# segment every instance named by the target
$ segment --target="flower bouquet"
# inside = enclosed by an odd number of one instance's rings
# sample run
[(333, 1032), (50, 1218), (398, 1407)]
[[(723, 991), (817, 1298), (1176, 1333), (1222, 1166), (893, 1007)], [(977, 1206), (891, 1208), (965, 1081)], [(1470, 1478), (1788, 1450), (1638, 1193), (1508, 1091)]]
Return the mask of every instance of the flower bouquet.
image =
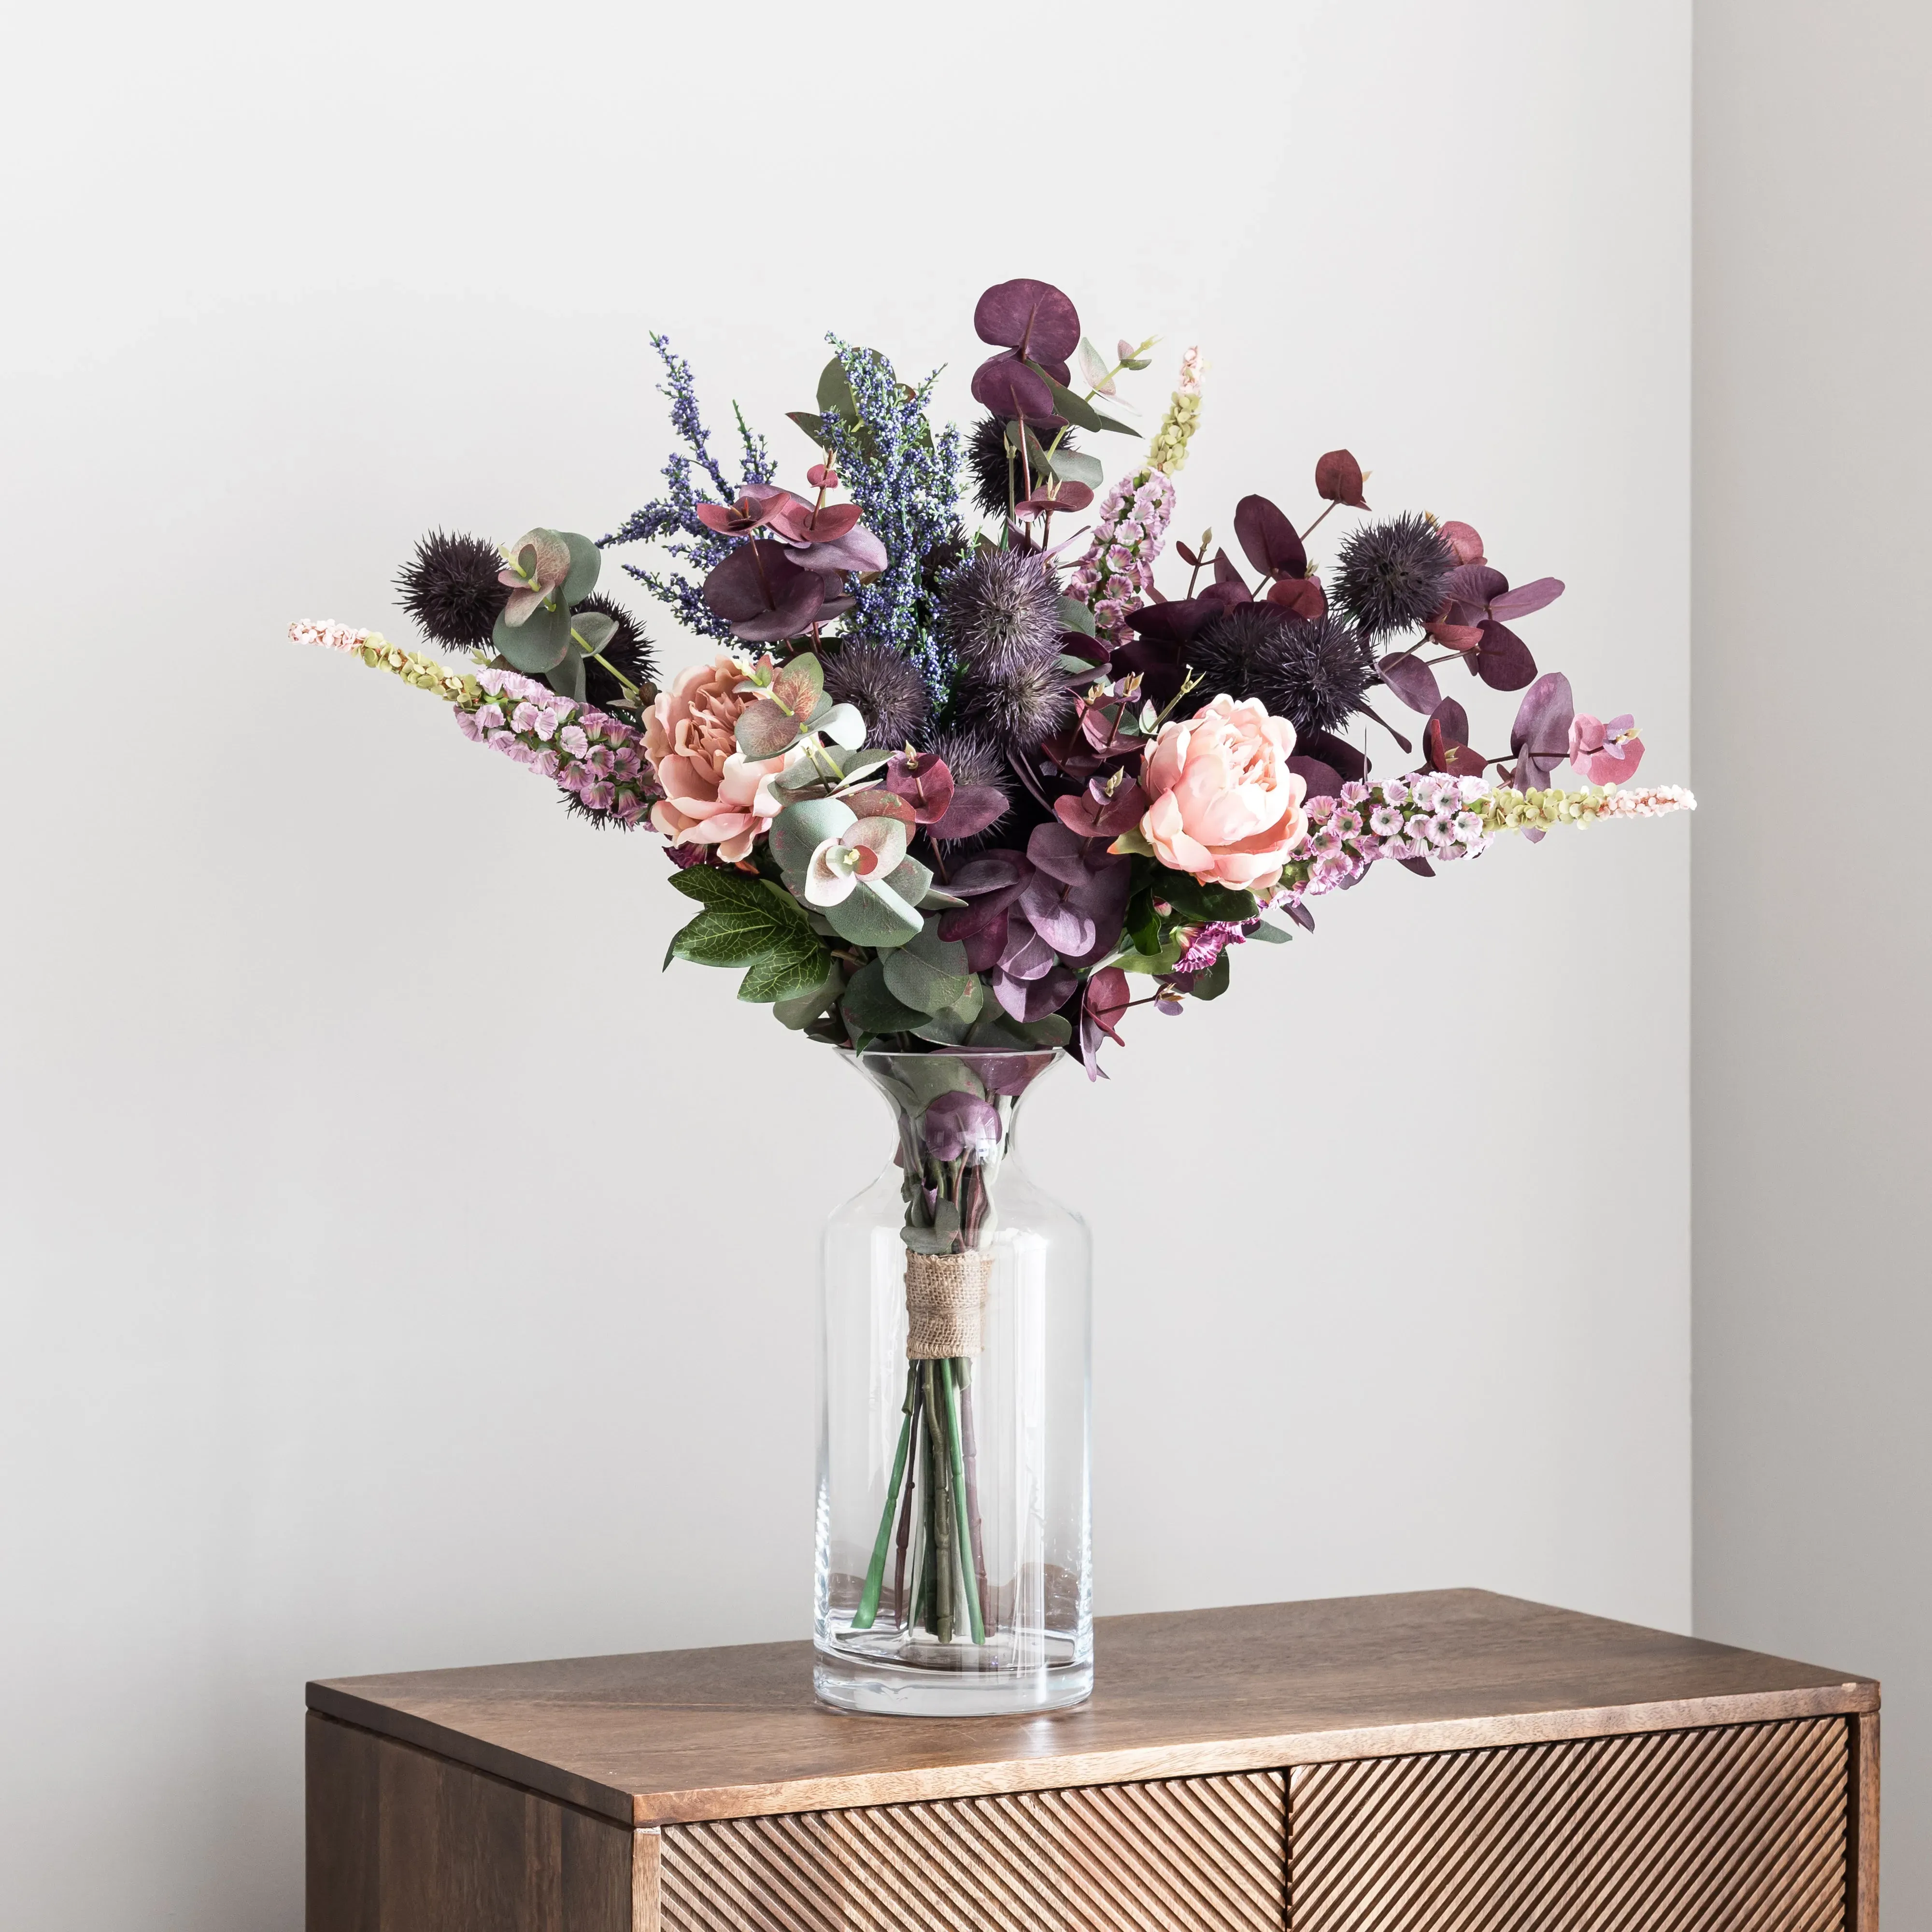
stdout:
[[(1084, 1231), (1028, 1184), (1010, 1159), (1018, 1102), (1056, 1059), (1075, 1057), (1092, 1078), (1136, 1007), (1173, 1017), (1227, 992), (1234, 948), (1313, 932), (1316, 904), (1389, 865), (1420, 875), (1481, 854), (1497, 836), (1688, 808), (1687, 792), (1634, 784), (1645, 749), (1630, 718), (1580, 712), (1561, 673), (1543, 673), (1517, 627), (1564, 591), (1550, 576), (1512, 586), (1468, 523), (1370, 512), (1365, 472), (1347, 449), (1320, 456), (1304, 524), (1258, 494), (1233, 506), (1233, 545), (1172, 537), (1176, 483), (1201, 418), (1202, 363), (1192, 349), (1150, 436), (1125, 420), (1153, 340), (1097, 350), (1058, 288), (1022, 278), (987, 290), (976, 308), (977, 420), (965, 434), (932, 420), (933, 378), (908, 384), (882, 353), (836, 339), (801, 430), (799, 491), (740, 413), (735, 477), (713, 455), (687, 363), (656, 337), (677, 436), (662, 495), (600, 539), (539, 526), (508, 545), (434, 531), (400, 572), (401, 602), (441, 656), (332, 623), (294, 625), (292, 636), (354, 654), (451, 704), (459, 730), (549, 780), (573, 812), (604, 826), (654, 828), (693, 912), (666, 957), (740, 971), (737, 996), (855, 1060), (895, 1110), (899, 1151), (885, 1179), (835, 1217), (826, 1241), (817, 1634), (820, 1694), (851, 1708), (935, 1711), (1039, 1708), (1076, 1700), (1091, 1684), (1087, 1457), (1088, 1261)], [(664, 680), (643, 626), (598, 588), (604, 554), (651, 547), (623, 571), (708, 652)], [(1442, 683), (1460, 670), (1471, 686), (1519, 697), (1503, 752), (1481, 753), (1466, 706)], [(1309, 540), (1331, 517), (1332, 560), (1318, 565)]]

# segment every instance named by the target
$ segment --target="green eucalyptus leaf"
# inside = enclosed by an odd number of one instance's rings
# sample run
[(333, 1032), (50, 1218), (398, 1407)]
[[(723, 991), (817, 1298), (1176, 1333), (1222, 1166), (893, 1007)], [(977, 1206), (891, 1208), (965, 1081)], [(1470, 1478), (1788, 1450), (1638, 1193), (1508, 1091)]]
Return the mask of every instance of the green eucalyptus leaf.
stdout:
[(1217, 998), (1227, 991), (1231, 979), (1231, 963), (1228, 952), (1225, 949), (1210, 968), (1194, 981), (1189, 991), (1192, 997), (1204, 1000)]
[(1106, 470), (1099, 459), (1084, 453), (1062, 448), (1052, 452), (1048, 458), (1048, 464), (1054, 476), (1064, 480), (1077, 482), (1096, 488), (1105, 482)]
[(539, 676), (559, 663), (569, 647), (570, 622), (563, 609), (538, 604), (521, 624), (512, 625), (500, 614), (493, 627), (492, 641), (495, 648), (513, 668), (528, 676)]
[(1063, 1015), (1052, 1014), (1032, 1022), (1016, 1023), (1017, 1030), (1028, 1045), (1040, 1048), (1066, 1046), (1072, 1037), (1071, 1024)]
[(839, 704), (829, 706), (823, 713), (813, 718), (811, 728), (842, 748), (850, 751), (863, 749), (868, 728), (862, 714), (851, 704)]
[(577, 640), (587, 653), (602, 653), (616, 632), (616, 621), (608, 614), (596, 611), (580, 611), (572, 614), (572, 625)]
[(964, 946), (938, 939), (935, 920), (903, 946), (892, 952), (884, 962), (886, 984), (898, 999), (929, 1016), (949, 1008), (965, 998), (973, 976), (967, 966)]
[(823, 421), (824, 412), (788, 411), (785, 415), (822, 451), (826, 446), (826, 438)]
[(893, 995), (885, 981), (881, 962), (874, 959), (854, 974), (841, 995), (840, 1004), (850, 1024), (867, 1033), (882, 1034), (912, 1030), (927, 1017), (922, 1012), (904, 1005)]
[(802, 801), (785, 806), (772, 823), (770, 835), (770, 848), (790, 884), (790, 875), (798, 874), (802, 890), (802, 876), (813, 852), (826, 838), (838, 836), (856, 821), (854, 812), (840, 800), (829, 798)]
[(1097, 637), (1096, 621), (1090, 608), (1079, 599), (1064, 596), (1059, 599), (1059, 615), (1063, 628), (1081, 632), (1088, 637)]
[(571, 567), (561, 590), (560, 600), (566, 606), (574, 605), (590, 595), (596, 587), (601, 568), (601, 553), (594, 542), (586, 536), (576, 532), (560, 532), (571, 555)]
[(930, 1016), (913, 1030), (916, 1036), (939, 1046), (954, 1047), (965, 1046), (970, 1032), (970, 1023), (956, 1017), (950, 1011)]
[(982, 1084), (965, 1065), (949, 1056), (931, 1056), (902, 1063), (897, 1070), (901, 1083), (908, 1090), (913, 1105), (922, 1111), (940, 1096), (950, 1092), (964, 1092), (982, 1099), (986, 1097)]
[(1284, 928), (1264, 920), (1248, 936), (1250, 939), (1270, 944), (1280, 945), (1292, 943), (1292, 934)]
[(920, 916), (887, 884), (860, 878), (850, 896), (838, 904), (823, 908), (838, 934), (852, 944), (874, 947), (882, 951), (903, 945), (921, 931)]
[(922, 862), (908, 856), (886, 877), (882, 883), (909, 905), (916, 907), (930, 890), (932, 881), (932, 871)]
[(559, 694), (580, 703), (587, 700), (584, 654), (574, 644), (567, 648), (561, 661), (544, 675), (548, 682)]
[(799, 722), (768, 697), (756, 700), (739, 715), (734, 730), (738, 751), (748, 760), (761, 760), (782, 755), (800, 740)]

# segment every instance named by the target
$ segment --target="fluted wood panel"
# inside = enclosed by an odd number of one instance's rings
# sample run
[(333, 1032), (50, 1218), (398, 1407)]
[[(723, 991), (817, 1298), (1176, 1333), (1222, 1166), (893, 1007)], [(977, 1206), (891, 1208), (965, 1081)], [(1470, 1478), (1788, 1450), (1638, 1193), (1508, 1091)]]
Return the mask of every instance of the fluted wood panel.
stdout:
[(1290, 1774), (1289, 1924), (1292, 1932), (1841, 1932), (1847, 1923), (1848, 1720), (1834, 1718), (1300, 1767)]
[(661, 1905), (662, 1932), (1280, 1932), (1283, 1922), (1286, 1796), (1280, 1773), (1257, 1773), (668, 1826), (662, 1832)]

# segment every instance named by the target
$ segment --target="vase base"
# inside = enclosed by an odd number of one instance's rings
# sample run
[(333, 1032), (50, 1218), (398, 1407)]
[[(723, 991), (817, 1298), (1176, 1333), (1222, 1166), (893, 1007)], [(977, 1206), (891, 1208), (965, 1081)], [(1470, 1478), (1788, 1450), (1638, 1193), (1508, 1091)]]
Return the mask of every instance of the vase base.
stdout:
[(975, 1717), (1029, 1714), (1060, 1709), (1081, 1703), (1090, 1696), (1093, 1683), (1092, 1660), (1046, 1664), (1030, 1670), (934, 1666), (929, 1664), (904, 1664), (861, 1653), (820, 1652), (814, 1658), (814, 1690), (820, 1701), (838, 1710), (866, 1714), (914, 1717)]

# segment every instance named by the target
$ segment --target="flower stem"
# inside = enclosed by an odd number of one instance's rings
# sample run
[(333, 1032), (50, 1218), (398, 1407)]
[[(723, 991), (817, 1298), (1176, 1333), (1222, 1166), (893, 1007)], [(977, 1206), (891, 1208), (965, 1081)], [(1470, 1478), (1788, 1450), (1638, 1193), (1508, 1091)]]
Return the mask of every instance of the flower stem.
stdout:
[(907, 1393), (902, 1410), (904, 1418), (898, 1437), (886, 1501), (878, 1532), (858, 1610), (850, 1628), (854, 1630), (871, 1629), (876, 1622), (886, 1555), (908, 1456), (916, 1372), (909, 1369)]
[(912, 1437), (911, 1450), (899, 1514), (894, 1586), (894, 1616), (899, 1630), (908, 1629), (910, 1621), (905, 1591), (908, 1544), (914, 1514), (922, 1407), (918, 1372), (916, 1366), (909, 1366), (908, 1374)]
[(934, 1363), (923, 1364), (926, 1406), (933, 1424), (935, 1489), (928, 1492), (928, 1510), (932, 1528), (935, 1635), (942, 1645), (954, 1641), (953, 1568), (954, 1508), (952, 1491), (950, 1448), (941, 1438), (946, 1418), (940, 1403), (940, 1384)]
[(978, 1494), (976, 1434), (971, 1396), (971, 1367), (970, 1358), (960, 1358), (958, 1378), (970, 1544), (982, 1630), (982, 1640), (992, 1632), (994, 1625), (984, 1553), (983, 1533)]
[(957, 1538), (972, 1642), (982, 1646), (986, 1640), (982, 1604), (976, 1581), (966, 1574), (976, 1568), (972, 1558), (970, 1516), (960, 1421), (952, 1360), (941, 1360), (937, 1366), (946, 1412), (952, 1502), (956, 1519)]

